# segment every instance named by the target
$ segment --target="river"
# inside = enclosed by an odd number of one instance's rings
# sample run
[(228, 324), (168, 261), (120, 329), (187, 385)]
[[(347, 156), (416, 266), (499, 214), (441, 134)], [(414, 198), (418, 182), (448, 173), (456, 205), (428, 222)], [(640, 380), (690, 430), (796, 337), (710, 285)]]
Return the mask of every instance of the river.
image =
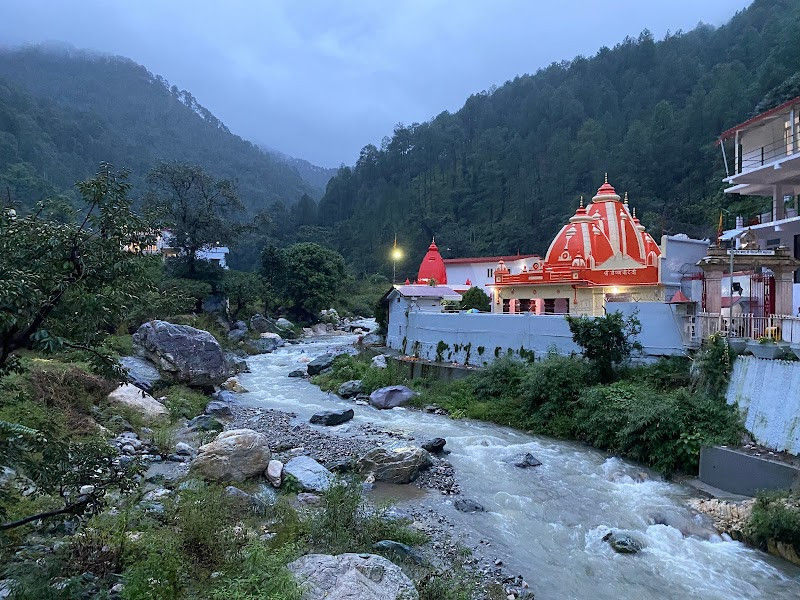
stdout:
[[(700, 527), (685, 502), (692, 495), (688, 488), (664, 481), (650, 473), (648, 478), (641, 478), (642, 467), (606, 455), (581, 444), (528, 435), (515, 430), (479, 422), (452, 419), (409, 409), (378, 410), (368, 406), (361, 406), (322, 391), (306, 380), (287, 377), (288, 372), (302, 365), (301, 358), (344, 349), (354, 341), (354, 335), (314, 339), (247, 359), (252, 372), (240, 375), (239, 379), (249, 391), (240, 398), (249, 405), (295, 413), (304, 422), (316, 411), (338, 407), (354, 408), (353, 422), (326, 431), (346, 435), (351, 424), (372, 423), (384, 428), (401, 431), (421, 439), (444, 436), (462, 493), (486, 506), (486, 513), (461, 514), (452, 507), (452, 498), (430, 492), (403, 501), (430, 505), (455, 523), (465, 543), (474, 546), (480, 540), (490, 540), (493, 554), (502, 559), (510, 574), (522, 573), (539, 600), (562, 599), (620, 600), (691, 599), (800, 599), (800, 569), (737, 542), (723, 540), (718, 536), (685, 536), (676, 527)], [(601, 539), (610, 529), (627, 532), (644, 544), (644, 549), (636, 555), (617, 554)], [(529, 451), (544, 464), (524, 471), (506, 462), (509, 457)]]

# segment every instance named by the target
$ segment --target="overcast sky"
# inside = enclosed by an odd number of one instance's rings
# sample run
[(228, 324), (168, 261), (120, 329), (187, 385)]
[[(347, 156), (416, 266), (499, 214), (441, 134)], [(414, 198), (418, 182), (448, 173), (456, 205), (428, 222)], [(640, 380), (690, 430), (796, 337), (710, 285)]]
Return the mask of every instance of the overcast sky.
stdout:
[(721, 25), (750, 0), (483, 0), (356, 1), (180, 0), (0, 0), (0, 43), (7, 45), (61, 41), (83, 48), (127, 56), (189, 92), (241, 136), (325, 166), (352, 164), (363, 146), (391, 134), (394, 124), (426, 121), (443, 110), (457, 110), (469, 95), (556, 61), (595, 53), (602, 45), (611, 45), (648, 27), (659, 40), (668, 31), (689, 30), (699, 22)]

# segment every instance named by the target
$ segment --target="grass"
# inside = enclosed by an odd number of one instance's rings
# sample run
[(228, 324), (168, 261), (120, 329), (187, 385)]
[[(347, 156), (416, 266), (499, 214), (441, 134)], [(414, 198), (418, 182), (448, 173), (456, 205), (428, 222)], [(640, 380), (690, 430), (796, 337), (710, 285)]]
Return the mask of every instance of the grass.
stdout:
[(164, 403), (170, 413), (170, 417), (173, 422), (183, 418), (192, 418), (203, 413), (209, 401), (209, 397), (202, 393), (184, 386), (178, 385), (173, 385), (162, 392), (166, 399)]
[(800, 553), (800, 494), (787, 492), (765, 492), (758, 495), (745, 529), (745, 537), (751, 544), (766, 550), (769, 542), (774, 541), (792, 545), (797, 553)]

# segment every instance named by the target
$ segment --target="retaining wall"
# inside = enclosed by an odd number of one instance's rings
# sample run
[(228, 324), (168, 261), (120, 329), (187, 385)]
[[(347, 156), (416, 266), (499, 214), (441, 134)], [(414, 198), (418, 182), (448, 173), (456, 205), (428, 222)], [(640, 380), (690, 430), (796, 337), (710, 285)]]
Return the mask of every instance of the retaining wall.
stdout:
[(726, 397), (729, 404), (736, 404), (742, 413), (747, 429), (758, 443), (776, 450), (800, 454), (800, 362), (795, 362), (761, 359), (750, 356), (741, 356), (736, 358)]
[[(510, 353), (516, 356), (541, 358), (551, 351), (561, 354), (579, 353), (581, 349), (574, 342), (567, 322), (563, 315), (510, 314), (492, 313), (446, 313), (409, 309), (398, 303), (390, 307), (390, 316), (386, 345), (405, 354), (436, 361), (439, 344), (444, 344), (440, 357), (442, 361), (483, 365)], [(620, 311), (625, 315), (636, 314), (642, 325), (642, 331), (639, 337), (646, 357), (685, 354), (679, 321), (668, 304), (651, 302), (609, 304), (607, 311)]]

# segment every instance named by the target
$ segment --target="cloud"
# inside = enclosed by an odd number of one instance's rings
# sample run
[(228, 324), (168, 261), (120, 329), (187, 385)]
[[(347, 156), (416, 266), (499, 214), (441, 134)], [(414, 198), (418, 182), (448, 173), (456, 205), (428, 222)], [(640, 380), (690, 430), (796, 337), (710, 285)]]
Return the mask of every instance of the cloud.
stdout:
[(555, 3), (514, 0), (446, 2), (442, 0), (410, 1), (272, 2), (191, 0), (110, 2), (98, 0), (3, 0), (0, 10), (0, 39), (13, 44), (59, 40), (81, 47), (127, 56), (188, 90), (241, 136), (327, 166), (354, 162), (361, 147), (390, 134), (395, 123), (423, 122), (445, 109), (457, 110), (469, 95), (555, 61), (595, 53), (602, 45), (611, 45), (648, 27), (659, 38), (668, 30), (689, 29), (700, 21), (720, 25), (748, 3), (744, 0), (676, 0), (668, 2), (565, 0)]

